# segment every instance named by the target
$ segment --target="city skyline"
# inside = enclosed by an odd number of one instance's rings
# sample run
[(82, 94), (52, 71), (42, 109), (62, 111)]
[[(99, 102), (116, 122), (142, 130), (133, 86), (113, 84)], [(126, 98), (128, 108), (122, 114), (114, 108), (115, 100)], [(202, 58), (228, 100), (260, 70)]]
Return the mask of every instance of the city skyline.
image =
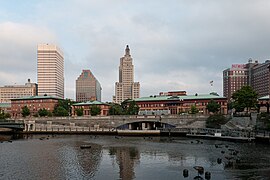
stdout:
[[(150, 96), (162, 91), (185, 90), (188, 94), (216, 92), (222, 96), (222, 71), (232, 64), (241, 63), (246, 63), (249, 58), (263, 62), (270, 58), (269, 32), (270, 22), (268, 21), (270, 5), (269, 1), (222, 1), (173, 1), (169, 2), (159, 1), (136, 2), (119, 0), (112, 3), (105, 1), (77, 1), (67, 0), (63, 2), (47, 1), (38, 2), (30, 0), (26, 2), (18, 1), (2, 1), (0, 8), (0, 56), (1, 60), (0, 73), (0, 86), (16, 84), (24, 84), (25, 79), (31, 78), (32, 82), (37, 82), (36, 72), (37, 64), (37, 56), (36, 52), (37, 44), (44, 43), (55, 44), (63, 50), (65, 55), (65, 98), (75, 99), (75, 80), (82, 69), (91, 69), (103, 88), (102, 101), (111, 101), (114, 93), (114, 84), (118, 79), (118, 64), (124, 46), (129, 43), (134, 60), (135, 78), (141, 85), (141, 96)], [(214, 81), (214, 86), (210, 85), (209, 81)], [(59, 6), (66, 11), (59, 10)]]

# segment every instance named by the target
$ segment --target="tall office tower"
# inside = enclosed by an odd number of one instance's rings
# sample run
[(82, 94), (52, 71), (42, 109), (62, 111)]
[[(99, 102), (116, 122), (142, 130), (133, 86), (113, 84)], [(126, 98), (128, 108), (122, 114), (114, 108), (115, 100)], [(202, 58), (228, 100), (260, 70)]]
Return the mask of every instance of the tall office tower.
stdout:
[(263, 63), (258, 63), (258, 61), (255, 61), (255, 65), (253, 66), (251, 71), (252, 77), (251, 85), (256, 92), (258, 93), (258, 97), (261, 97), (269, 95), (270, 87), (270, 74), (269, 72), (270, 60), (267, 60)]
[(38, 95), (42, 96), (46, 94), (52, 96), (64, 99), (64, 59), (63, 52), (55, 45), (44, 44), (40, 44), (38, 45), (37, 58), (37, 68), (38, 90)]
[(227, 69), (223, 71), (223, 96), (228, 97), (226, 98), (230, 99), (233, 93), (238, 90), (242, 87), (246, 85), (248, 85), (249, 79), (249, 68), (245, 65), (247, 64), (233, 64), (232, 67)]
[(28, 82), (23, 85), (7, 85), (3, 87), (0, 87), (0, 103), (11, 103), (11, 99), (24, 97), (29, 96), (36, 96), (37, 94), (37, 85), (36, 83), (32, 83), (31, 84), (30, 79), (28, 79)]
[(116, 82), (115, 85), (115, 96), (113, 96), (113, 102), (121, 104), (120, 103), (127, 99), (132, 99), (139, 98), (140, 94), (140, 86), (139, 82), (134, 82), (134, 68), (132, 62), (132, 58), (131, 58), (129, 46), (127, 45), (125, 50), (125, 54), (124, 57), (120, 58), (119, 75), (119, 82)]
[(95, 77), (90, 70), (83, 70), (80, 76), (77, 78), (76, 83), (76, 101), (78, 102), (89, 101), (94, 100), (101, 101), (101, 90), (102, 90), (101, 86), (99, 82)]

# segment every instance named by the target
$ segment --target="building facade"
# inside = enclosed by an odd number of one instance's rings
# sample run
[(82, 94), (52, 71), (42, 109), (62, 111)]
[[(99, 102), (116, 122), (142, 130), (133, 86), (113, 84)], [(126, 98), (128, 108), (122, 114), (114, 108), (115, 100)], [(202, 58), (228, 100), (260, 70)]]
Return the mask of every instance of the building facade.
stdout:
[(230, 99), (233, 93), (238, 90), (242, 87), (246, 85), (250, 86), (257, 92), (259, 97), (262, 97), (268, 95), (270, 90), (269, 88), (270, 84), (270, 75), (269, 70), (270, 60), (268, 60), (263, 63), (259, 63), (258, 61), (252, 62), (252, 58), (251, 60), (250, 58), (247, 64), (233, 64), (232, 67), (227, 69), (223, 71), (223, 95), (229, 99)]
[(11, 115), (13, 118), (17, 118), (22, 117), (22, 109), (25, 105), (26, 106), (29, 108), (30, 112), (30, 116), (33, 116), (37, 114), (39, 110), (44, 108), (48, 111), (52, 113), (55, 107), (58, 103), (60, 99), (56, 97), (50, 96), (28, 96), (30, 97), (25, 97), (13, 99), (11, 101)]
[(252, 69), (251, 74), (252, 72), (251, 85), (256, 92), (257, 92), (259, 97), (263, 97), (267, 95), (269, 95), (270, 85), (269, 80), (270, 82), (270, 77), (269, 70), (270, 60), (268, 60), (263, 63), (256, 63), (256, 64)]
[(88, 102), (84, 102), (73, 104), (72, 107), (72, 115), (75, 116), (76, 116), (76, 109), (78, 109), (82, 108), (83, 110), (83, 116), (91, 116), (91, 108), (92, 106), (96, 106), (100, 108), (101, 110), (101, 111), (100, 115), (102, 116), (106, 116), (110, 113), (109, 112), (110, 105), (99, 101), (86, 101)]
[(77, 102), (92, 101), (94, 100), (101, 101), (101, 90), (102, 90), (101, 86), (99, 82), (95, 77), (90, 70), (83, 70), (80, 76), (77, 78), (76, 83), (76, 100)]
[(198, 95), (200, 94), (196, 94), (194, 95), (172, 96), (156, 96), (144, 97), (135, 99), (136, 104), (139, 106), (139, 115), (157, 115), (178, 114), (185, 114), (190, 113), (191, 109), (192, 106), (196, 106), (196, 108), (199, 112), (199, 114), (205, 114), (203, 115), (209, 114), (209, 112), (206, 107), (208, 103), (212, 100), (216, 102), (221, 105), (220, 112), (220, 113), (225, 114), (227, 114), (227, 99), (226, 97), (222, 97), (215, 95), (210, 94), (206, 94)]
[(247, 85), (248, 85), (249, 79), (248, 81), (249, 75), (248, 77), (249, 73), (248, 69), (245, 64), (233, 64), (232, 67), (227, 69), (223, 71), (223, 95), (228, 98), (231, 98), (232, 94), (236, 91), (240, 89), (244, 86)]
[(41, 96), (45, 95), (58, 97), (63, 99), (64, 97), (64, 56), (62, 51), (55, 45), (44, 44), (40, 44), (38, 45), (37, 56), (37, 68), (38, 90), (38, 95)]
[(132, 99), (139, 98), (140, 94), (140, 83), (138, 82), (134, 82), (134, 67), (132, 63), (132, 59), (133, 60), (130, 54), (130, 50), (128, 45), (127, 44), (125, 51), (125, 53), (124, 57), (120, 58), (119, 75), (119, 82), (116, 82), (115, 85), (115, 95), (113, 98), (113, 102), (116, 103), (120, 104), (122, 102), (127, 99)]
[(32, 83), (31, 84), (30, 79), (28, 79), (28, 82), (23, 85), (8, 85), (1, 87), (0, 88), (0, 103), (11, 103), (11, 99), (24, 97), (27, 96), (33, 96), (37, 95), (38, 90), (37, 85), (36, 83)]

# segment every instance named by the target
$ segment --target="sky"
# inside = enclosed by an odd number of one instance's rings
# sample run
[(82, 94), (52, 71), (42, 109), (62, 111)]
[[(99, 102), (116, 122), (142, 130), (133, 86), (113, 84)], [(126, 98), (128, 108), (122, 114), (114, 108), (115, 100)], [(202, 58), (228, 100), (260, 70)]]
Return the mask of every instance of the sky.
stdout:
[[(63, 0), (59, 1), (53, 0), (29, 0), (25, 1), (17, 0), (0, 0), (0, 86), (26, 83), (28, 78), (33, 82), (37, 82), (37, 45), (44, 43), (55, 44), (61, 48), (64, 53), (65, 63), (65, 98), (75, 99), (75, 81), (84, 69), (90, 69), (102, 86), (102, 101), (106, 102), (111, 101), (114, 94), (115, 82), (119, 81), (118, 68), (126, 46), (129, 45), (133, 61), (136, 82), (140, 82), (141, 88), (141, 97), (159, 94), (161, 92), (184, 90), (189, 94), (206, 94), (214, 91), (223, 96), (222, 85), (222, 71), (234, 64), (244, 64), (251, 58), (260, 62), (270, 59), (270, 0), (168, 0), (135, 0)], [(210, 81), (214, 82), (212, 87)]]

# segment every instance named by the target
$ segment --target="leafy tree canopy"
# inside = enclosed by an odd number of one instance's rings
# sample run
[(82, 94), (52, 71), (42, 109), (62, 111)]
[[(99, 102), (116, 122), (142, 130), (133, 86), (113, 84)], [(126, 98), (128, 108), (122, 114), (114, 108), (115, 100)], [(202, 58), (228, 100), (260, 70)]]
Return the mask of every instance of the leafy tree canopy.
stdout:
[(58, 105), (58, 106), (62, 107), (68, 111), (70, 110), (72, 104), (76, 103), (74, 102), (69, 99), (64, 99), (66, 100), (59, 100)]
[(126, 110), (126, 114), (129, 115), (137, 115), (139, 111), (139, 108), (135, 101), (130, 101), (128, 106)]
[(100, 115), (101, 113), (101, 108), (95, 105), (94, 105), (92, 106), (91, 106), (90, 110), (90, 114), (93, 116)]
[(233, 93), (232, 97), (233, 101), (233, 106), (236, 110), (238, 112), (244, 111), (245, 107), (247, 112), (253, 107), (256, 107), (258, 95), (257, 92), (254, 91), (251, 86), (243, 86), (242, 88)]
[(60, 116), (58, 117), (63, 116), (69, 116), (69, 114), (68, 110), (67, 110), (63, 107), (61, 106), (59, 106), (55, 108), (53, 112), (54, 116)]
[(216, 102), (217, 101), (211, 100), (207, 105), (206, 107), (209, 112), (216, 113), (220, 110), (221, 106), (221, 105)]
[(30, 111), (28, 107), (27, 106), (23, 106), (25, 107), (22, 107), (22, 112), (21, 113), (23, 117), (29, 116), (30, 115)]
[(122, 115), (123, 114), (123, 110), (121, 105), (117, 104), (111, 104), (111, 107), (109, 109), (109, 115)]
[(43, 117), (48, 116), (48, 110), (44, 108), (43, 109), (39, 109), (38, 114), (39, 116)]
[(195, 107), (197, 106), (193, 105), (191, 107), (190, 114), (196, 114), (200, 111)]
[(76, 108), (75, 111), (77, 116), (83, 116), (83, 108)]

